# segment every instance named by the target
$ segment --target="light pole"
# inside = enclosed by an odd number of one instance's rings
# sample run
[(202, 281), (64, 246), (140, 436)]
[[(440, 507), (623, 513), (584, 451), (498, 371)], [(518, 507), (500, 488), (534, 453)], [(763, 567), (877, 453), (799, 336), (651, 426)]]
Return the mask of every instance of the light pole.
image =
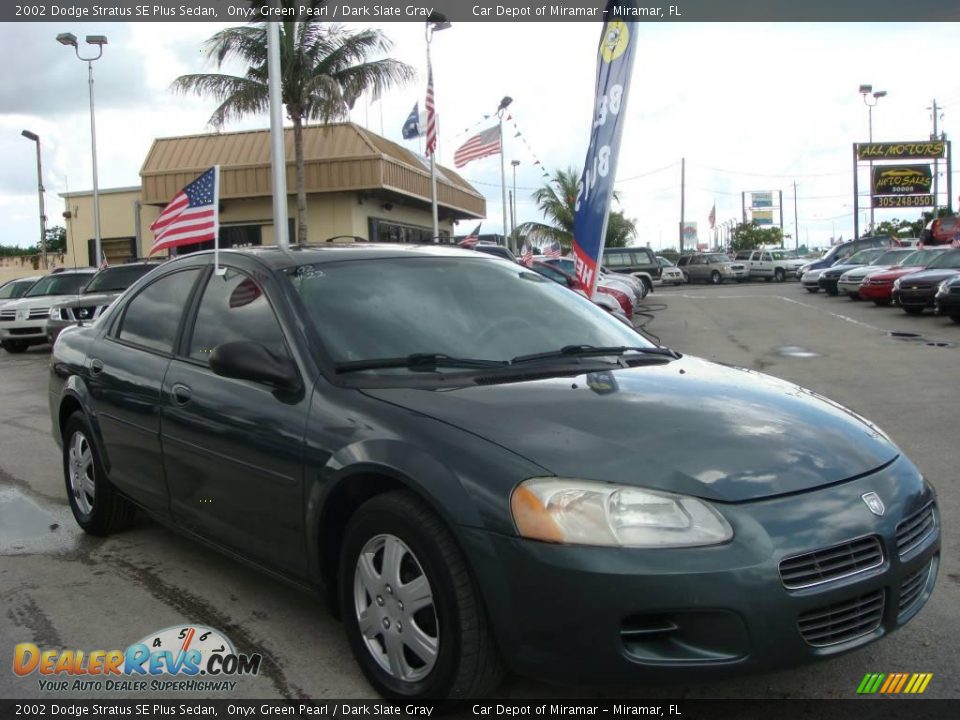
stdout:
[[(887, 95), (887, 91), (874, 91), (872, 85), (868, 84), (864, 84), (858, 87), (864, 102), (868, 109), (868, 140), (872, 144), (872, 108), (877, 105), (879, 99)], [(870, 232), (873, 232), (874, 224), (873, 191), (873, 181), (872, 170), (873, 164), (871, 159), (869, 166), (870, 179), (869, 181), (870, 193)], [(873, 102), (869, 101), (872, 96)]]
[(425, 23), (425, 34), (428, 76), (428, 84), (426, 102), (428, 118), (428, 136), (427, 149), (430, 155), (431, 197), (433, 243), (439, 241), (439, 228), (436, 169), (436, 134), (437, 130), (434, 103), (433, 78), (430, 48), (434, 32), (451, 28), (451, 23), (440, 13), (432, 12)]
[(21, 134), (24, 137), (36, 143), (37, 169), (38, 185), (40, 228), (40, 247), (41, 251), (43, 268), (47, 269), (48, 265), (46, 247), (46, 219), (44, 205), (44, 189), (42, 181), (41, 151), (40, 146), (40, 139), (38, 135), (28, 130), (23, 130)]
[(516, 170), (520, 163), (518, 160), (512, 160), (511, 164), (513, 172), (512, 183), (511, 223), (511, 235), (513, 238), (513, 243), (516, 244), (517, 240), (515, 236), (517, 223), (516, 220), (516, 199), (517, 195), (516, 188)]
[(98, 54), (93, 57), (84, 57), (80, 55), (76, 36), (71, 33), (62, 33), (57, 35), (57, 41), (66, 46), (72, 46), (78, 59), (87, 63), (88, 67), (88, 79), (90, 114), (92, 166), (93, 174), (93, 205), (94, 215), (95, 255), (93, 266), (98, 267), (104, 258), (102, 249), (101, 236), (96, 144), (95, 110), (94, 105), (94, 93), (93, 62), (99, 59), (103, 52), (103, 46), (107, 44), (107, 36), (99, 35), (88, 35), (85, 39), (86, 44), (98, 46)]

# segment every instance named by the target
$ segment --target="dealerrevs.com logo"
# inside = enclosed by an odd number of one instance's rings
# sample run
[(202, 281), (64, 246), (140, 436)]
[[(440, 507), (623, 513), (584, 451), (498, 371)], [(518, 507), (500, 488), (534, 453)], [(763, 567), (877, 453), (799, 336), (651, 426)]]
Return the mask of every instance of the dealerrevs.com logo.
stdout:
[(259, 654), (239, 654), (226, 636), (215, 629), (198, 625), (170, 627), (149, 635), (123, 650), (75, 650), (42, 649), (30, 642), (15, 645), (13, 671), (19, 677), (38, 675), (39, 690), (52, 692), (65, 691), (192, 691), (205, 692), (234, 690), (237, 684), (233, 677), (257, 675), (263, 657)]

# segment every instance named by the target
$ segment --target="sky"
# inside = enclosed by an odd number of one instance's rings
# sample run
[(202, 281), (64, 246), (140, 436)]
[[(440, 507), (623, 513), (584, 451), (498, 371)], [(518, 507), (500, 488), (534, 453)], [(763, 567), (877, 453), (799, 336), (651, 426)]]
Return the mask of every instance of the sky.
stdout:
[[(698, 222), (701, 242), (709, 239), (708, 215), (715, 202), (718, 225), (739, 217), (742, 191), (783, 191), (785, 233), (811, 247), (826, 247), (832, 238), (853, 236), (852, 143), (868, 141), (868, 111), (857, 88), (866, 82), (888, 93), (872, 111), (874, 141), (926, 140), (932, 131), (931, 100), (942, 106), (938, 129), (951, 138), (960, 126), (960, 45), (951, 39), (954, 28), (931, 24), (776, 23), (724, 24), (641, 24), (617, 174), (618, 209), (637, 222), (637, 243), (659, 248), (677, 247), (681, 197), (681, 158), (686, 162), (685, 220)], [(41, 136), (48, 222), (57, 223), (64, 206), (58, 193), (92, 189), (87, 67), (55, 39), (56, 33), (107, 34), (109, 43), (94, 66), (99, 185), (101, 189), (138, 185), (140, 167), (154, 138), (208, 132), (213, 100), (170, 93), (170, 83), (182, 73), (215, 71), (202, 52), (203, 41), (226, 24), (188, 23), (0, 23), (5, 69), (0, 94), (0, 210), (5, 220), (0, 245), (30, 245), (39, 237), (35, 145), (19, 135), (24, 128)], [(439, 162), (451, 165), (455, 149), (474, 133), (487, 128), (502, 96), (512, 96), (511, 114), (527, 145), (505, 130), (508, 189), (513, 185), (510, 161), (517, 160), (517, 222), (541, 219), (529, 195), (545, 181), (535, 158), (548, 170), (583, 167), (593, 109), (596, 51), (601, 26), (595, 23), (458, 23), (434, 36), (432, 47), (439, 126)], [(418, 70), (417, 81), (391, 91), (378, 101), (359, 100), (350, 118), (416, 151), (420, 143), (401, 140), (401, 124), (425, 92), (426, 64), (422, 23), (351, 24), (355, 27), (379, 27), (395, 43), (391, 55)], [(460, 171), (488, 200), (482, 232), (502, 231), (500, 157), (473, 161)], [(919, 217), (919, 210), (877, 210), (876, 220)], [(232, 123), (226, 130), (268, 127), (267, 116)], [(960, 169), (953, 170), (955, 208), (960, 191)], [(796, 189), (799, 232), (794, 229), (794, 182)], [(466, 221), (457, 230), (465, 234), (476, 224)], [(861, 171), (861, 190), (868, 180), (865, 166)], [(870, 212), (861, 210), (861, 229)]]

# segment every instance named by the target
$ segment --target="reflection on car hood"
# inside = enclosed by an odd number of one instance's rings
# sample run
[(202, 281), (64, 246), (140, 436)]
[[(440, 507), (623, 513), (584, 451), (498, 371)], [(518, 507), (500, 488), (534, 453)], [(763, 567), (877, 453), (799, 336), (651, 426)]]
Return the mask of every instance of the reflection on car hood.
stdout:
[(681, 492), (719, 501), (740, 501), (806, 490), (865, 474), (893, 460), (900, 452), (880, 430), (854, 413), (799, 386), (752, 371), (730, 368), (687, 356), (668, 364), (567, 377), (439, 390), (414, 388), (364, 389), (368, 395), (446, 422), (503, 446), (558, 475), (622, 483)]
[(938, 284), (945, 279), (952, 277), (958, 273), (958, 269), (930, 269), (909, 274), (900, 278), (901, 285), (921, 285), (928, 286), (934, 284)]
[(54, 304), (58, 307), (73, 307), (96, 306), (110, 303), (122, 294), (122, 291), (111, 291), (111, 292), (83, 294), (78, 296), (72, 295), (60, 302)]

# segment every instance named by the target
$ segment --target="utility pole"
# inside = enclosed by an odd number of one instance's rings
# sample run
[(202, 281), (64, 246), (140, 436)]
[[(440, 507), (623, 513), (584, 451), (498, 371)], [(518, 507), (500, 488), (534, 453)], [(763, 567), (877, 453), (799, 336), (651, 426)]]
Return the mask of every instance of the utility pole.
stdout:
[(679, 236), (679, 244), (680, 254), (683, 254), (684, 248), (684, 235), (685, 213), (685, 158), (681, 158), (681, 198), (680, 213)]
[[(938, 171), (939, 167), (938, 158), (934, 157), (934, 164), (933, 185), (934, 205), (934, 216), (936, 216), (936, 212), (939, 202), (939, 192)], [(933, 132), (929, 138), (934, 141), (939, 139), (938, 129), (939, 109), (936, 99), (933, 99), (932, 106), (928, 109), (932, 111), (933, 128)]]
[(798, 251), (799, 241), (798, 213), (797, 208), (797, 185), (796, 181), (793, 182), (794, 200), (794, 221), (795, 229), (794, 233), (795, 239), (795, 250)]

